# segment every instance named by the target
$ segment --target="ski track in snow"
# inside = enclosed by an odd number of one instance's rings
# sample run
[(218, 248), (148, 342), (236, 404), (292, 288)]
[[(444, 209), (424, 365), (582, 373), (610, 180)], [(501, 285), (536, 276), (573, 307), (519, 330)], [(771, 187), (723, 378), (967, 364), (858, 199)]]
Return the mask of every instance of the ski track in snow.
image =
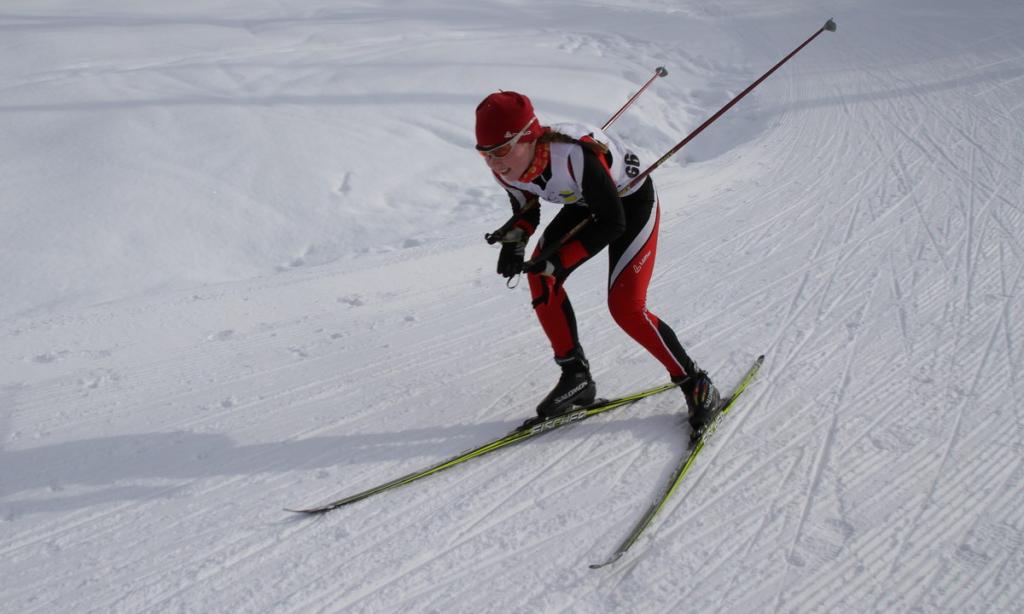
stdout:
[[(455, 469), (315, 518), (288, 515), (280, 508), (331, 500), (415, 470), (505, 433), (525, 417), (556, 377), (524, 284), (509, 292), (493, 274), (494, 251), (478, 238), (507, 211), (490, 207), (498, 190), (413, 166), (442, 213), (463, 218), (445, 239), (419, 241), (405, 226), (406, 247), (309, 267), (303, 255), (281, 274), (152, 293), (78, 309), (41, 310), (0, 322), (0, 466), (0, 611), (419, 612), (810, 612), (869, 611), (1014, 612), (1024, 610), (1024, 349), (1024, 148), (1024, 47), (1015, 35), (1024, 19), (1019, 3), (988, 0), (971, 10), (949, 2), (887, 6), (840, 3), (837, 33), (822, 36), (697, 140), (687, 164), (671, 163), (656, 174), (663, 210), (660, 251), (649, 303), (725, 390), (759, 352), (766, 365), (665, 509), (626, 557), (607, 570), (586, 568), (613, 551), (685, 454), (682, 398), (671, 392), (480, 458)], [(568, 73), (623, 100), (659, 64), (671, 71), (620, 124), (653, 157), (699, 123), (816, 26), (820, 3), (793, 1), (786, 15), (751, 3), (645, 2), (597, 7), (580, 17), (575, 4), (524, 2), (502, 30), (492, 23), (505, 5), (315, 9), (293, 20), (194, 18), (233, 41), (223, 49), (112, 59), (3, 76), (0, 91), (18, 93), (134, 74), (162, 74), (172, 103), (202, 110), (227, 85), (256, 96), (252, 118), (310, 122), (307, 89), (316, 83), (324, 104), (371, 95), (334, 89), (344, 78), (386, 67), (422, 86), (433, 75), (440, 85), (414, 105), (470, 103), (503, 81), (525, 90), (536, 72), (538, 108), (562, 119), (600, 115), (610, 103), (558, 87)], [(664, 372), (611, 323), (604, 304), (604, 258), (569, 280), (583, 339), (604, 397), (663, 382)], [(415, 147), (471, 145), (468, 124), (430, 110), (388, 117)], [(467, 61), (463, 81), (448, 90), (446, 65), (484, 41), (497, 45), (524, 38), (530, 43), (520, 60), (484, 58), (490, 73)], [(11, 10), (0, 30), (54, 33), (90, 25)], [(368, 197), (360, 169), (336, 174), (333, 199)], [(390, 185), (379, 215), (401, 217), (402, 190)], [(219, 75), (204, 95), (172, 97), (177, 88), (202, 85), (207, 70)], [(355, 23), (364, 36), (343, 41), (330, 33)], [(397, 94), (382, 96), (378, 112), (408, 104)], [(578, 16), (576, 28), (532, 30), (533, 23), (567, 24)], [(0, 104), (10, 114), (31, 112), (32, 103)], [(128, 33), (149, 21), (115, 20)], [(668, 34), (675, 29), (694, 34), (685, 45)], [(197, 184), (218, 181), (193, 168)], [(283, 81), (271, 66), (296, 71)], [(429, 37), (423, 25), (447, 24)]]

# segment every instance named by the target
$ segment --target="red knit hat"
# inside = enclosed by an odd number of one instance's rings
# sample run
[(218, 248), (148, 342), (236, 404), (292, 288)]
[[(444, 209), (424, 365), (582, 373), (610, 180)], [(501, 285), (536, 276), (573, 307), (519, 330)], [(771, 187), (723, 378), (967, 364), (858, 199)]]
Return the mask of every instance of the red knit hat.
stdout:
[(489, 94), (476, 108), (476, 129), (477, 149), (484, 150), (500, 145), (512, 139), (521, 131), (526, 130), (519, 139), (520, 142), (534, 141), (541, 136), (542, 129), (534, 113), (533, 105), (527, 96), (511, 91), (503, 91)]

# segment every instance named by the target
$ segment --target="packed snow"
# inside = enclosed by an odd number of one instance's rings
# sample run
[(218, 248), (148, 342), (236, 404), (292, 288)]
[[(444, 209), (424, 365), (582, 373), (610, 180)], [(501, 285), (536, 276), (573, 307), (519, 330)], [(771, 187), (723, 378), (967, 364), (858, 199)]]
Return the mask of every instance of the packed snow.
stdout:
[[(1024, 608), (1024, 7), (1020, 0), (731, 0), (221, 1), (6, 0), (0, 18), (0, 612), (1021, 612)], [(602, 123), (662, 65), (668, 70), (608, 131), (653, 162), (830, 19), (839, 31), (825, 32), (655, 173), (663, 209), (658, 262), (648, 304), (675, 328), (690, 354), (727, 389), (761, 352), (766, 365), (645, 536), (615, 565), (596, 571), (650, 504), (683, 455), (688, 434), (681, 394), (667, 393), (487, 456), (430, 478), (312, 519), (283, 511), (352, 494), (498, 437), (527, 418), (558, 376), (524, 283), (510, 290), (494, 271), (497, 251), (482, 239), (509, 216), (508, 202), (473, 148), (473, 110), (482, 97), (500, 88), (529, 94), (542, 121)], [(663, 367), (618, 329), (605, 309), (606, 260), (598, 256), (567, 282), (600, 395), (612, 396), (667, 382)]]

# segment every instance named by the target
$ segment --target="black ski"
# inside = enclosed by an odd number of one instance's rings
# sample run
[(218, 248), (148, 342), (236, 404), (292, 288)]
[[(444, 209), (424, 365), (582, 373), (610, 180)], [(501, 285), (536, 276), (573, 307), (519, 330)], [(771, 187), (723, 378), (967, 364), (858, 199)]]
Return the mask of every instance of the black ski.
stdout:
[(760, 355), (736, 387), (725, 401), (721, 410), (712, 422), (698, 436), (688, 454), (673, 474), (667, 486), (658, 498), (653, 502), (644, 515), (609, 559), (602, 563), (589, 565), (591, 569), (598, 569), (609, 565), (620, 559), (639, 538), (671, 497), (681, 483), (708, 440), (715, 432), (719, 423), (730, 410), (736, 401), (757, 374), (764, 361), (764, 355)]

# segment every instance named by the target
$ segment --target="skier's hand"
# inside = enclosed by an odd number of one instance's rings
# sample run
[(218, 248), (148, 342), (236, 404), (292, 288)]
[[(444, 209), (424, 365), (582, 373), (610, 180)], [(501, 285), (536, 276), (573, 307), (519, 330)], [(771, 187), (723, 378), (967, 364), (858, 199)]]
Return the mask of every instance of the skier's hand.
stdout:
[(523, 272), (552, 277), (557, 277), (557, 272), (560, 267), (551, 259), (545, 259), (536, 262), (532, 261), (526, 263), (522, 268)]
[(557, 253), (545, 259), (534, 261), (527, 261), (523, 267), (523, 271), (527, 273), (540, 275), (552, 278), (556, 283), (556, 288), (560, 286), (569, 275), (569, 271), (563, 266)]
[(546, 259), (526, 262), (523, 268), (524, 272), (549, 277), (554, 280), (553, 292), (556, 294), (560, 291), (565, 280), (568, 276), (569, 272), (562, 266), (560, 258), (555, 254)]
[(524, 255), (527, 242), (524, 231), (518, 227), (506, 233), (502, 240), (502, 247), (499, 256), (497, 266), (497, 273), (510, 280), (523, 270)]

